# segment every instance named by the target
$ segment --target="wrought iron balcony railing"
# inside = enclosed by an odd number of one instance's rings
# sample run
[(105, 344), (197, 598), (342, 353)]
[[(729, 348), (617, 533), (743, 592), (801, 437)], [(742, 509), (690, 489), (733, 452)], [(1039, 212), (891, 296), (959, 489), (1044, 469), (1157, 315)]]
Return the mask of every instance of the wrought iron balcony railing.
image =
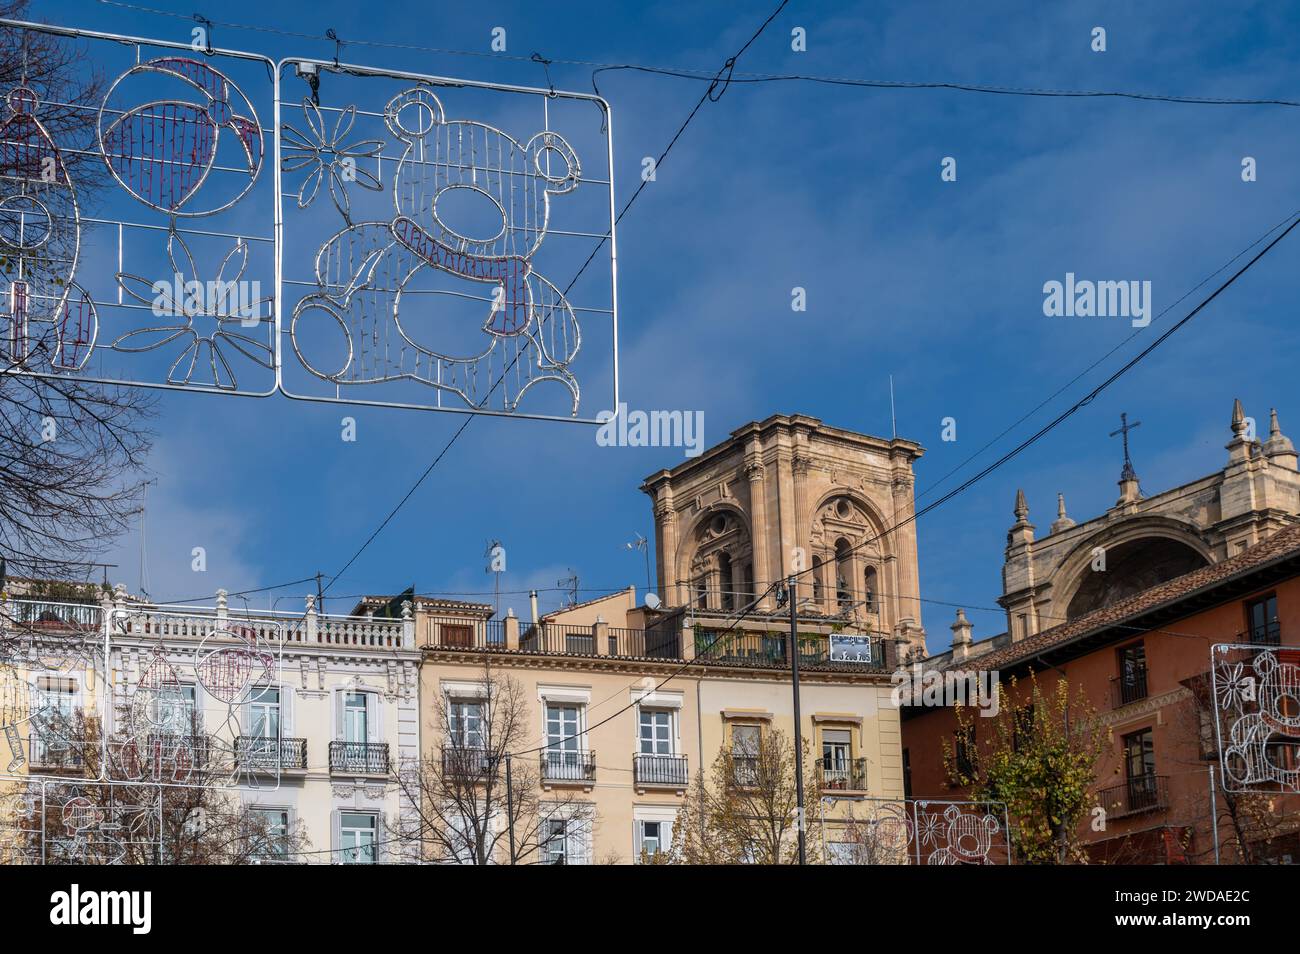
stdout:
[(541, 752), (540, 763), (541, 776), (544, 781), (553, 782), (588, 782), (594, 780), (596, 768), (594, 751), (548, 749)]
[(1146, 812), (1168, 809), (1168, 780), (1166, 776), (1148, 775), (1140, 775), (1128, 779), (1121, 784), (1098, 791), (1099, 804), (1106, 811), (1109, 818), (1113, 819)]
[(389, 747), (387, 743), (369, 743), (338, 741), (331, 741), (329, 755), (330, 772), (348, 774), (385, 775), (389, 773)]
[(731, 758), (731, 782), (735, 787), (744, 788), (752, 788), (758, 786), (759, 776), (759, 758), (755, 755), (733, 754)]
[(865, 757), (840, 761), (825, 759), (819, 760), (817, 767), (818, 786), (823, 790), (864, 791), (867, 789), (867, 770)]
[(275, 772), (307, 769), (307, 741), (300, 738), (272, 738), (240, 736), (235, 738), (235, 753), (238, 764), (242, 769), (260, 772)]
[(643, 754), (635, 754), (634, 759), (634, 778), (637, 785), (666, 786), (685, 788), (688, 781), (688, 765), (686, 756)]
[(1147, 671), (1144, 667), (1135, 668), (1120, 676), (1111, 679), (1112, 706), (1117, 708), (1143, 699), (1148, 696)]
[(442, 751), (442, 771), (444, 778), (452, 779), (457, 778), (465, 780), (483, 780), (497, 776), (499, 760), (496, 754), (480, 747), (453, 746), (443, 746)]

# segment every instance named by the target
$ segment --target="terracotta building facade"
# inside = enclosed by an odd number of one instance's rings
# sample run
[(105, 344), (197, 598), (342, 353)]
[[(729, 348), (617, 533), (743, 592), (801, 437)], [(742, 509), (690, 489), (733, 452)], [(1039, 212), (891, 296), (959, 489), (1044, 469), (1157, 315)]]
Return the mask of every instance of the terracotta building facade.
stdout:
[[(1024, 496), (1018, 493), (1003, 573), (1008, 632), (977, 642), (963, 613), (957, 613), (951, 649), (924, 660), (924, 671), (993, 673), (1005, 688), (1016, 682), (1005, 705), (1025, 706), (1030, 700), (1029, 676), (1046, 692), (1064, 678), (1073, 696), (1081, 690), (1111, 740), (1096, 768), (1095, 809), (1079, 827), (1078, 836), (1094, 861), (1135, 863), (1300, 862), (1300, 799), (1297, 795), (1300, 714), (1282, 683), (1292, 684), (1300, 651), (1300, 487), (1296, 454), (1272, 412), (1267, 440), (1254, 440), (1239, 401), (1233, 408), (1227, 463), (1222, 471), (1146, 499), (1139, 494), (1137, 474), (1126, 459), (1116, 507), (1092, 520), (1075, 524), (1061, 502), (1049, 535), (1036, 540)], [(973, 718), (974, 732), (962, 731), (952, 707), (903, 707), (903, 745), (910, 792), (966, 794), (948, 783), (952, 758), (978, 758), (997, 734), (992, 720)], [(1220, 706), (1234, 679), (1259, 680), (1259, 712), (1236, 728)], [(1215, 646), (1240, 644), (1252, 649), (1220, 652)]]

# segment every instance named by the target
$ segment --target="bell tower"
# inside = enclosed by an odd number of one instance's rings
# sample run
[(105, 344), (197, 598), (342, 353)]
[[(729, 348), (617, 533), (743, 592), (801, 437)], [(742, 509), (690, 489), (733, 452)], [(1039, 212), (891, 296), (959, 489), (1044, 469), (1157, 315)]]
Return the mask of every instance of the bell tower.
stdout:
[(641, 488), (653, 501), (659, 590), (666, 604), (726, 613), (738, 611), (757, 598), (754, 613), (774, 613), (777, 609), (769, 584), (798, 573), (802, 613), (845, 619), (853, 625), (907, 644), (905, 651), (925, 651), (925, 634), (921, 621), (913, 489), (913, 464), (924, 452), (918, 444), (900, 438), (886, 439), (831, 427), (816, 418), (802, 415), (777, 415), (739, 427), (726, 440), (670, 470), (662, 470), (648, 477)]

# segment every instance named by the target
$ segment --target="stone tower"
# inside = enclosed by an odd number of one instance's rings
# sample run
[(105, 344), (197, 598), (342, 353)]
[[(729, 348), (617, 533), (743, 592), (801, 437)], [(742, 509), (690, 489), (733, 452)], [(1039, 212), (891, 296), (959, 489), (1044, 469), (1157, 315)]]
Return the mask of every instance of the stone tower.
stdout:
[(1256, 440), (1239, 400), (1234, 402), (1226, 466), (1220, 471), (1150, 497), (1141, 496), (1138, 476), (1127, 459), (1119, 481), (1120, 495), (1115, 505), (1098, 517), (1078, 524), (1067, 515), (1064, 498), (1058, 494), (1058, 516), (1045, 537), (1036, 539), (1023, 492), (1018, 492), (1003, 566), (1003, 593), (998, 602), (1006, 609), (1008, 632), (1014, 641), (1177, 576), (1233, 556), (1285, 526), (1300, 522), (1300, 478), (1295, 447), (1281, 432), (1276, 411), (1271, 412), (1268, 440)]
[[(918, 444), (902, 439), (882, 439), (828, 426), (816, 418), (800, 415), (775, 415), (763, 421), (748, 423), (696, 458), (649, 476), (640, 488), (653, 499), (659, 591), (668, 606), (694, 606), (697, 610), (731, 612), (745, 605), (773, 582), (800, 571), (801, 613), (848, 617), (858, 626), (908, 643), (913, 651), (925, 650), (920, 608), (913, 489), (913, 464), (924, 452)], [(761, 613), (777, 610), (771, 593), (754, 610)]]

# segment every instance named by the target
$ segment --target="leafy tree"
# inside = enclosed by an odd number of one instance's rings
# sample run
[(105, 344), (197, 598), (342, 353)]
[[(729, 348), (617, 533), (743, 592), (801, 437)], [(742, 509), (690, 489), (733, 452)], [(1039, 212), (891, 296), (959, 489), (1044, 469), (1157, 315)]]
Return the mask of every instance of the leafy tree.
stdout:
[[(974, 799), (1005, 803), (1010, 821), (1013, 847), (1022, 862), (1066, 864), (1086, 860), (1078, 839), (1078, 825), (1095, 805), (1096, 763), (1111, 744), (1111, 730), (1099, 723), (1080, 686), (1072, 702), (1068, 681), (1060, 678), (1052, 689), (1043, 690), (1031, 672), (1027, 705), (1014, 678), (1000, 688), (999, 714), (989, 721), (967, 707), (957, 706), (958, 734), (976, 742), (972, 749), (963, 753), (957, 744), (944, 741), (944, 767), (952, 786), (969, 789)], [(976, 733), (976, 724), (994, 722), (982, 743)]]

